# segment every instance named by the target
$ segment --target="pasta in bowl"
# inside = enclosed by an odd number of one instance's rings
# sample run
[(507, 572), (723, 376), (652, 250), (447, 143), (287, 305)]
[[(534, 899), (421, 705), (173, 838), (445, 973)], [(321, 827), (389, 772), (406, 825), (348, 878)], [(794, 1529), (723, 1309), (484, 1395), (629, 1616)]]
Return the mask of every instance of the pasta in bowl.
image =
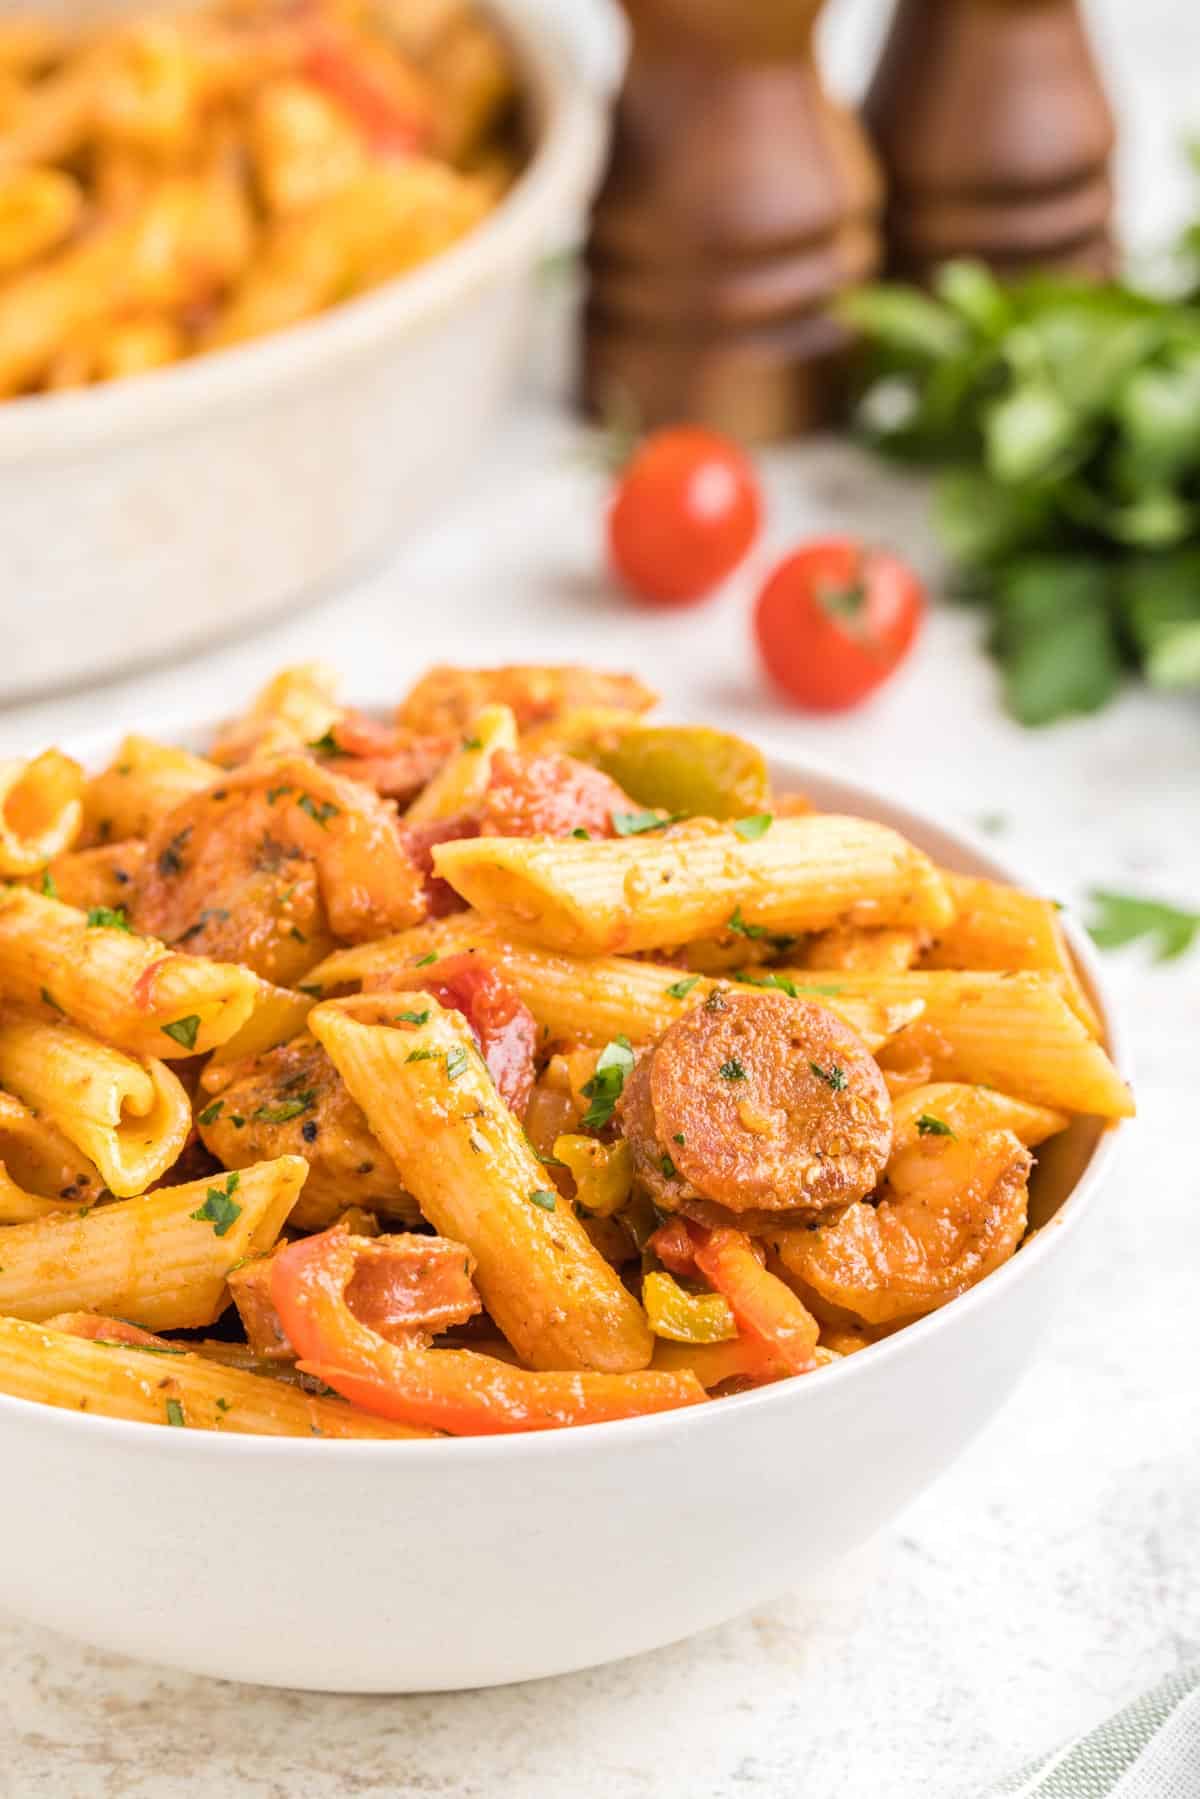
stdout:
[[(84, 1635), (243, 1677), (360, 1688), (478, 1683), (558, 1670), (668, 1639), (767, 1593), (873, 1526), (942, 1463), (1009, 1385), (1029, 1351), (1072, 1210), (1107, 1153), (1099, 1138), (1133, 1103), (1054, 906), (997, 879), (950, 840), (828, 788), (803, 799), (736, 738), (649, 722), (639, 682), (577, 670), (433, 671), (386, 722), (342, 706), (324, 669), (290, 670), (199, 753), (126, 738), (105, 769), (36, 805), (38, 763), (14, 772), (24, 804), (6, 812), (18, 868), (0, 906), (0, 1388), (0, 1428), (92, 1459), (90, 1433), (112, 1433), (151, 1481), (265, 1493), (288, 1455), (302, 1457), (304, 1493), (272, 1500), (271, 1566), (353, 1488), (374, 1517), (393, 1505), (451, 1507), (446, 1552), (470, 1564), (448, 1602), (440, 1549), (428, 1571), (400, 1570), (391, 1602), (469, 1615), (472, 1592), (524, 1610), (517, 1649), (455, 1638), (440, 1649), (349, 1640), (297, 1648), (305, 1601), (271, 1599), (280, 1638), (217, 1652), (221, 1616), (249, 1550), (225, 1545), (218, 1593), (190, 1596), (199, 1643), (92, 1610)], [(626, 1541), (675, 1492), (671, 1559), (718, 1554), (720, 1569), (655, 1607), (615, 1620), (599, 1573), (574, 1571), (570, 1617), (555, 1620), (555, 1579), (512, 1543), (524, 1500), (543, 1486), (605, 1543)], [(319, 1603), (326, 1624), (361, 1616), (371, 1593), (366, 1538), (354, 1532)], [(850, 1473), (862, 1454), (883, 1471), (831, 1517), (814, 1466)], [(0, 1597), (62, 1622), (40, 1585), (0, 1565)], [(63, 817), (56, 853), (31, 869), (21, 827), (47, 847), (55, 803)], [(749, 1502), (732, 1466), (744, 1458), (764, 1489)], [(529, 1537), (540, 1549), (572, 1526), (541, 1519)], [(748, 1503), (762, 1540), (743, 1540)]]

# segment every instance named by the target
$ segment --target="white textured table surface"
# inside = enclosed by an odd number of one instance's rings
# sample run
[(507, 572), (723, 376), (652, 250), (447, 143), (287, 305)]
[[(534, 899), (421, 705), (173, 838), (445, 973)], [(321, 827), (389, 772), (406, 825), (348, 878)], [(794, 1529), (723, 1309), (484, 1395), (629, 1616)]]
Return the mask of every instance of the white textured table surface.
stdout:
[[(7, 1799), (156, 1799), (443, 1795), (458, 1799), (623, 1799), (627, 1796), (949, 1799), (1090, 1721), (1162, 1672), (1200, 1653), (1195, 1521), (1200, 1512), (1200, 1307), (1200, 1182), (1194, 1149), (1200, 959), (1150, 971), (1133, 951), (1109, 964), (1133, 1021), (1142, 1114), (1074, 1291), (1025, 1385), (969, 1452), (888, 1534), (809, 1590), (684, 1645), (605, 1670), (487, 1694), (360, 1700), (263, 1692), (209, 1683), (109, 1659), (17, 1622), (0, 1621), (0, 1793)], [(571, 457), (568, 427), (531, 411), (448, 522), (364, 588), (221, 656), (95, 694), (0, 717), (0, 749), (98, 725), (220, 714), (283, 660), (332, 653), (361, 692), (396, 691), (427, 658), (594, 657), (641, 669), (677, 707), (753, 729), (771, 745), (877, 782), (960, 824), (1000, 812), (1008, 823), (997, 843), (1068, 904), (1097, 882), (1200, 900), (1200, 710), (1133, 692), (1104, 717), (1044, 734), (1024, 734), (1000, 714), (970, 615), (940, 610), (919, 657), (870, 709), (833, 722), (797, 721), (764, 696), (749, 653), (745, 583), (703, 611), (672, 617), (629, 610), (596, 577), (597, 482)], [(930, 564), (917, 494), (881, 477), (845, 448), (816, 446), (777, 459), (770, 470), (777, 536), (852, 517)]]
[[(1200, 1655), (1196, 1520), (1200, 1513), (1200, 1178), (1195, 1157), (1200, 959), (1156, 970), (1131, 951), (1108, 965), (1133, 1027), (1142, 1113), (1073, 1290), (1026, 1383), (970, 1450), (887, 1534), (810, 1589), (683, 1645), (604, 1670), (485, 1694), (358, 1700), (227, 1687), (111, 1659), (0, 1616), (0, 1799), (337, 1799), (352, 1795), (455, 1799), (962, 1799), (984, 1781), (1094, 1720), (1162, 1673)], [(672, 618), (637, 613), (616, 602), (596, 576), (597, 485), (572, 459), (568, 429), (534, 410), (512, 429), (450, 521), (355, 593), (212, 659), (69, 700), (0, 715), (0, 750), (125, 723), (178, 723), (223, 712), (282, 662), (320, 653), (340, 661), (361, 694), (392, 693), (429, 658), (584, 657), (637, 668), (663, 688), (670, 706), (755, 731), (771, 746), (883, 785), (958, 824), (998, 812), (1008, 823), (996, 846), (1067, 903), (1103, 883), (1200, 903), (1200, 707), (1132, 694), (1102, 718), (1030, 736), (1001, 716), (970, 616), (941, 611), (918, 659), (869, 711), (820, 725), (790, 718), (763, 695), (749, 654), (744, 583), (707, 610)], [(1191, 110), (1200, 17), (1184, 0), (1142, 0), (1093, 0), (1130, 133), (1124, 168), (1128, 223), (1145, 244), (1179, 213), (1180, 187), (1167, 173), (1173, 140)], [(771, 473), (777, 539), (844, 520), (900, 545), (932, 568), (917, 492), (883, 479), (844, 449), (810, 448), (775, 460)], [(863, 0), (834, 52), (851, 79), (883, 1)]]

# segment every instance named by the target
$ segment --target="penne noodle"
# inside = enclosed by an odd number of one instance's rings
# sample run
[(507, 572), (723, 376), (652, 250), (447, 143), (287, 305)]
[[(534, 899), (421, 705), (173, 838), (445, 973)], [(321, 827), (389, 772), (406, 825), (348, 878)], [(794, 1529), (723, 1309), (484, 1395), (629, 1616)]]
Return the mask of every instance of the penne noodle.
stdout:
[(232, 1036), (214, 1050), (206, 1067), (215, 1069), (262, 1053), (281, 1044), (290, 1042), (305, 1030), (308, 1015), (316, 1001), (311, 993), (275, 986), (266, 981), (260, 981), (254, 1008), (244, 1025)]
[(0, 1092), (0, 1225), (24, 1223), (49, 1214), (93, 1204), (102, 1195), (104, 1184), (97, 1169), (47, 1118), (35, 1114), (11, 1094)]
[[(1043, 973), (919, 971), (890, 975), (828, 971), (828, 981), (840, 983), (845, 993), (868, 993), (887, 1002), (917, 997), (925, 1003), (922, 1018), (896, 1036), (883, 1052), (884, 1065), (891, 1066), (891, 1058), (919, 1045), (929, 1068), (927, 1079), (988, 1085), (1039, 1106), (1111, 1117), (1133, 1115), (1133, 1095), (1069, 1003), (1061, 976)], [(826, 972), (807, 970), (796, 977), (824, 981)]]
[(213, 759), (224, 767), (234, 767), (254, 756), (306, 748), (324, 737), (343, 714), (336, 695), (340, 684), (336, 671), (324, 662), (310, 662), (283, 669), (261, 689), (247, 710), (224, 725), (212, 746)]
[(460, 747), (445, 763), (408, 809), (407, 821), (415, 823), (447, 818), (471, 809), (481, 801), (488, 788), (493, 757), (498, 749), (513, 750), (517, 747), (517, 732), (514, 714), (508, 706), (492, 705), (483, 708), (475, 717), (462, 739)]
[(83, 817), (82, 797), (84, 777), (80, 766), (54, 749), (28, 762), (10, 761), (0, 763), (0, 877), (12, 878), (30, 876), (72, 845), (80, 829)]
[(40, 1322), (66, 1311), (95, 1311), (126, 1319), (154, 1332), (212, 1324), (229, 1303), (227, 1275), (243, 1258), (270, 1250), (303, 1185), (308, 1166), (299, 1157), (284, 1157), (243, 1171), (162, 1188), (141, 1197), (101, 1205), (78, 1217), (62, 1214), (6, 1228), (0, 1279), (0, 1313)]
[(917, 963), (929, 933), (912, 929), (847, 927), (817, 933), (808, 940), (796, 960), (798, 965), (826, 970), (892, 973), (903, 972)]
[(434, 869), (489, 920), (523, 938), (571, 953), (600, 955), (660, 948), (731, 929), (752, 941), (846, 924), (938, 926), (950, 920), (953, 906), (931, 861), (891, 829), (868, 820), (814, 814), (776, 822), (757, 841), (745, 842), (734, 829), (699, 820), (672, 832), (605, 841), (480, 838), (438, 844), (433, 851)]
[(989, 1130), (1007, 1129), (1029, 1148), (1066, 1129), (1070, 1121), (1066, 1113), (1018, 1099), (990, 1088), (943, 1081), (915, 1087), (895, 1099), (893, 1106), (894, 1152), (923, 1136), (949, 1134), (963, 1138)]
[[(622, 1033), (639, 1043), (656, 1037), (687, 1010), (702, 1003), (715, 988), (730, 982), (693, 974), (687, 969), (624, 957), (578, 958), (508, 940), (469, 914), (460, 914), (374, 942), (335, 952), (309, 973), (305, 986), (331, 992), (359, 985), (371, 976), (418, 967), (425, 957), (476, 951), (511, 983), (532, 1012), (545, 1038), (574, 1040), (599, 1047)], [(856, 1030), (873, 1051), (922, 1014), (924, 1002), (915, 995), (883, 1000), (868, 992), (843, 993), (836, 976), (819, 979), (793, 969), (791, 982), (799, 996), (821, 1001)], [(753, 982), (771, 978), (762, 971), (749, 970)]]
[(205, 1052), (228, 1040), (248, 1021), (260, 999), (260, 982), (249, 968), (168, 951), (159, 941), (122, 929), (90, 924), (86, 915), (50, 898), (21, 889), (0, 893), (0, 998), (43, 1008), (133, 1054), (171, 1059)]
[(648, 1366), (651, 1336), (641, 1307), (595, 1249), (569, 1204), (555, 1196), (522, 1128), (500, 1098), (463, 1020), (422, 993), (405, 993), (403, 1010), (428, 1013), (423, 1024), (397, 1026), (391, 1022), (401, 1008), (395, 994), (380, 993), (320, 1004), (308, 1020), (429, 1222), (442, 1235), (466, 1245), (477, 1259), (476, 1282), (490, 1314), (529, 1368), (628, 1372)]
[(100, 1042), (71, 1026), (11, 1010), (0, 1016), (0, 1083), (38, 1114), (46, 1117), (97, 1167), (111, 1193), (121, 1197), (142, 1193), (174, 1165), (193, 1127), (190, 1100), (180, 1081), (160, 1060), (137, 1060)]
[(140, 1348), (86, 1338), (13, 1317), (0, 1317), (0, 1393), (99, 1416), (229, 1433), (304, 1437), (402, 1439), (436, 1434), (387, 1423), (339, 1400), (313, 1396), (296, 1385), (223, 1365), (192, 1352), (170, 1353), (156, 1347)]
[(101, 844), (145, 837), (181, 801), (216, 784), (222, 773), (220, 766), (188, 752), (133, 733), (124, 739), (110, 765), (87, 784), (84, 795), (85, 836), (88, 843)]
[(942, 871), (955, 908), (954, 920), (940, 929), (919, 960), (924, 968), (1010, 971), (1025, 970), (1062, 974), (1069, 1001), (1095, 1036), (1099, 1029), (1095, 1011), (1081, 986), (1061, 925), (1058, 908), (1053, 902), (994, 881)]

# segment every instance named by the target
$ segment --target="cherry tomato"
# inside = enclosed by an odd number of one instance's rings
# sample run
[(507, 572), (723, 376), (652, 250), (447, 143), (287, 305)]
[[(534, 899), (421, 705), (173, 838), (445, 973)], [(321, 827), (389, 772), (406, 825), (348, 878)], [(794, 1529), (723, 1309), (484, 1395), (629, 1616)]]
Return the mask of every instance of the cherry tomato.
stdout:
[(924, 591), (915, 573), (899, 558), (846, 538), (816, 540), (792, 554), (773, 571), (760, 593), (755, 610), (755, 629), (762, 658), (772, 679), (802, 707), (820, 712), (849, 709), (881, 685), (909, 652), (919, 632), (925, 611)]
[(639, 446), (619, 478), (608, 521), (610, 560), (632, 593), (651, 605), (682, 606), (706, 596), (732, 572), (753, 544), (760, 528), (762, 507), (757, 477), (747, 457), (734, 443), (712, 431), (696, 427), (678, 427), (655, 432)]

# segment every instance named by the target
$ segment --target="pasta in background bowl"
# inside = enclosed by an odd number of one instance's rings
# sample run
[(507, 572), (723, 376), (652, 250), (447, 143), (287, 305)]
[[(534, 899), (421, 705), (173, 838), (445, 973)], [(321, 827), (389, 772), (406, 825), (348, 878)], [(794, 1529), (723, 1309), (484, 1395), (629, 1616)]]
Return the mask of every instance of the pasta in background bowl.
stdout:
[[(0, 859), (11, 883), (0, 904), (0, 1438), (5, 1458), (0, 1604), (108, 1647), (227, 1677), (358, 1692), (468, 1687), (565, 1671), (674, 1640), (793, 1584), (883, 1523), (948, 1462), (1015, 1383), (1070, 1275), (1072, 1246), (1132, 1104), (1120, 1049), (1086, 945), (1002, 866), (930, 820), (812, 771), (772, 769), (725, 733), (646, 722), (647, 691), (630, 678), (540, 669), (432, 672), (388, 721), (344, 707), (320, 668), (285, 673), (233, 724), (185, 749), (126, 736), (87, 782), (59, 751), (7, 770)], [(242, 1329), (212, 1331), (233, 1295)]]
[[(571, 18), (539, 17), (521, 0), (473, 8), (461, 0), (384, 0), (398, 20), (486, 19), (470, 55), (459, 42), (412, 65), (413, 143), (393, 143), (404, 66), (376, 67), (387, 48), (366, 7), (326, 3), (278, 8), (227, 4), (204, 35), (187, 8), (173, 21), (121, 26), (119, 58), (103, 37), (34, 84), (20, 70), (59, 52), (21, 43), (0, 10), (0, 529), (6, 545), (7, 642), (0, 700), (112, 672), (213, 640), (325, 586), (423, 520), (465, 472), (517, 376), (540, 260), (577, 227), (597, 174), (606, 136), (607, 95)], [(37, 630), (18, 599), (38, 594)], [(516, 93), (505, 97), (506, 56)]]

